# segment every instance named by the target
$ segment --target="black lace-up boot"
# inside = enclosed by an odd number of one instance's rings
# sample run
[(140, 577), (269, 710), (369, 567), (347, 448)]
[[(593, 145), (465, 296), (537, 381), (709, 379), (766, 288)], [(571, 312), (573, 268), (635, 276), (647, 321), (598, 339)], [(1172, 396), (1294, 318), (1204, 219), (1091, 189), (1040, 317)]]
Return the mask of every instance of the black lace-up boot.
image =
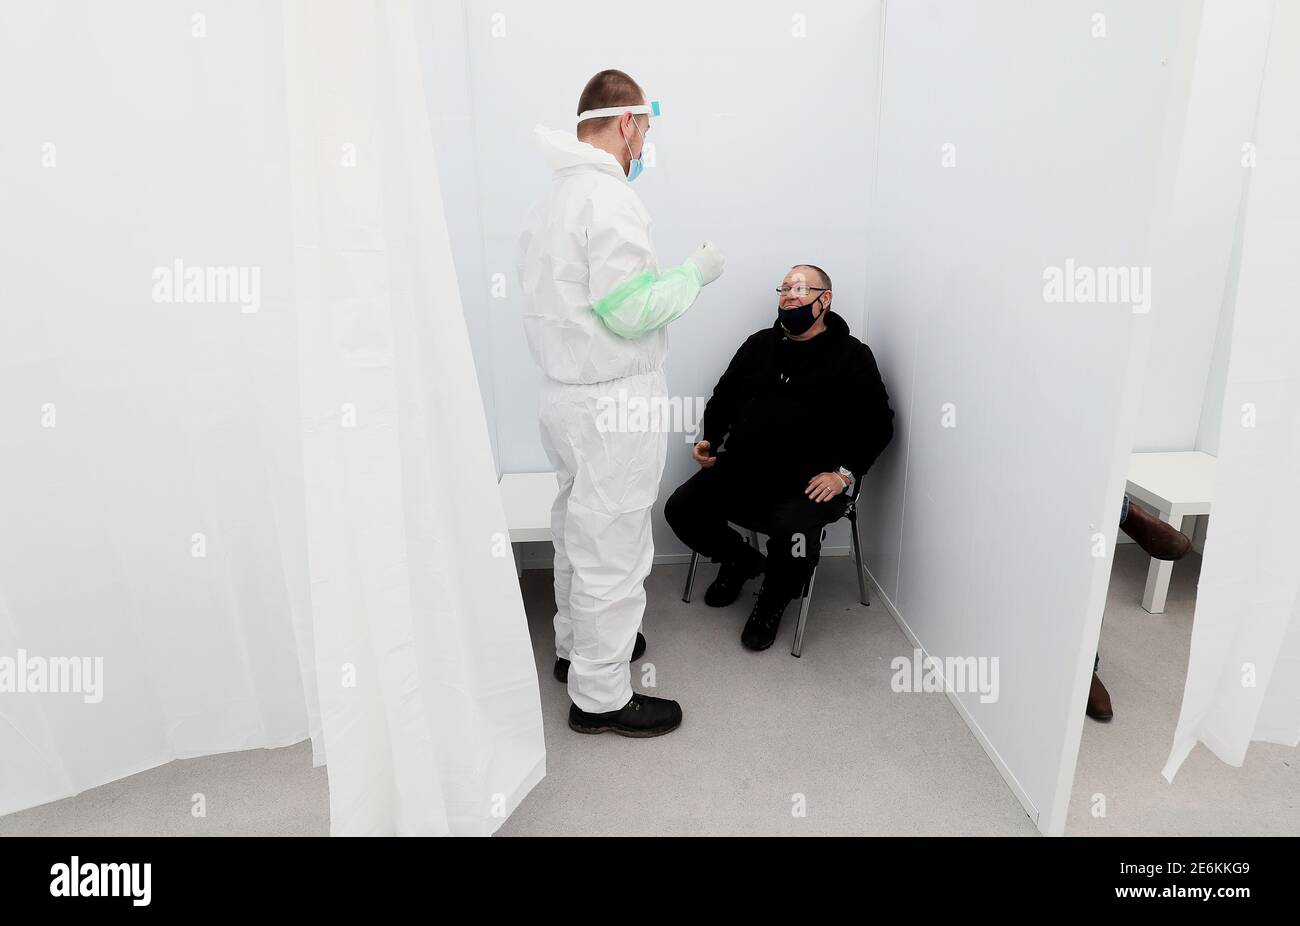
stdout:
[(760, 651), (769, 648), (776, 639), (783, 615), (793, 596), (788, 590), (769, 581), (764, 583), (744, 628), (741, 639), (743, 645), (751, 650)]
[(726, 607), (738, 599), (747, 581), (763, 573), (767, 559), (757, 550), (746, 544), (745, 553), (738, 562), (723, 562), (716, 578), (706, 591), (704, 598), (706, 604), (712, 607)]
[(612, 732), (625, 736), (639, 738), (659, 736), (675, 730), (682, 723), (682, 711), (677, 701), (649, 696), (634, 692), (629, 702), (621, 710), (601, 713), (589, 713), (581, 710), (575, 705), (571, 705), (569, 716), (569, 728), (581, 733), (592, 734)]

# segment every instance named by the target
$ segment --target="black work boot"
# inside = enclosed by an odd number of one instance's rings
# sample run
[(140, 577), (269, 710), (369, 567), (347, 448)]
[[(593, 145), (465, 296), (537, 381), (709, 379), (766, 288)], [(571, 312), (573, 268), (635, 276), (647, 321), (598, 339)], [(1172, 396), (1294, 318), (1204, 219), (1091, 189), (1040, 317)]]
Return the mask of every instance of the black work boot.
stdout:
[(768, 580), (764, 584), (742, 632), (741, 640), (743, 645), (752, 650), (761, 651), (770, 647), (776, 639), (784, 612), (793, 596)]
[(611, 732), (630, 737), (645, 738), (666, 734), (676, 729), (682, 723), (682, 709), (676, 701), (649, 696), (634, 692), (629, 702), (621, 710), (601, 713), (589, 713), (581, 710), (575, 705), (571, 705), (569, 716), (569, 727), (575, 731), (588, 734)]
[[(553, 670), (553, 677), (558, 681), (566, 683), (571, 663), (569, 659), (557, 658)], [(638, 631), (631, 658), (632, 662), (639, 661), (646, 649), (646, 638)]]
[(738, 562), (723, 562), (714, 581), (706, 590), (704, 598), (706, 604), (712, 607), (725, 607), (735, 602), (739, 597), (747, 581), (761, 574), (766, 566), (766, 559), (759, 551), (746, 544), (745, 553)]

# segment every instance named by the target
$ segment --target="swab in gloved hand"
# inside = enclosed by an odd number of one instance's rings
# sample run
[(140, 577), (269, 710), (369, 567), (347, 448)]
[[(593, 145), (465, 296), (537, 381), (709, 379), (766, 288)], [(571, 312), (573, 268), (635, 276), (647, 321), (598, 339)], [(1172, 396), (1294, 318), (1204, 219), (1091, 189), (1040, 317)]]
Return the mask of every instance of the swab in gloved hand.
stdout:
[(688, 262), (694, 264), (701, 276), (701, 285), (706, 285), (717, 279), (723, 271), (725, 259), (711, 241), (705, 241), (700, 247), (687, 258)]

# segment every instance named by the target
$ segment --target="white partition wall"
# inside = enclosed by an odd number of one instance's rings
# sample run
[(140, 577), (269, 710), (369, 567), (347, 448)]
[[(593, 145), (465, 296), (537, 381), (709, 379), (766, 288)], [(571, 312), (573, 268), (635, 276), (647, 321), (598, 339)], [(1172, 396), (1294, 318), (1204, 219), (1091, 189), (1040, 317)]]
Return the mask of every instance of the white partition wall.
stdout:
[(1221, 320), (1247, 170), (1243, 165), (1255, 118), (1274, 0), (1212, 0), (1203, 4), (1184, 119), (1184, 132), (1171, 195), (1169, 227), (1178, 232), (1162, 242), (1162, 251), (1156, 255), (1153, 272), (1161, 281), (1161, 303), (1170, 310), (1152, 313), (1151, 347), (1143, 384), (1134, 443), (1134, 451), (1181, 451), (1200, 449), (1215, 454), (1222, 395), (1222, 352), (1228, 339)]
[[(867, 479), (866, 539), (870, 573), (907, 632), (930, 656), (998, 659), (996, 701), (973, 691), (952, 693), (954, 702), (1043, 833), (1061, 833), (1122, 495), (1122, 461), (1130, 450), (1147, 306), (1159, 307), (1160, 289), (1144, 279), (1161, 162), (1173, 73), (1185, 73), (1189, 8), (1173, 2), (1098, 7), (1082, 2), (1042, 4), (909, 2), (888, 4), (866, 333), (879, 359), (899, 421), (895, 442)], [(1086, 273), (1117, 270), (1133, 287), (1127, 292), (1084, 292)]]

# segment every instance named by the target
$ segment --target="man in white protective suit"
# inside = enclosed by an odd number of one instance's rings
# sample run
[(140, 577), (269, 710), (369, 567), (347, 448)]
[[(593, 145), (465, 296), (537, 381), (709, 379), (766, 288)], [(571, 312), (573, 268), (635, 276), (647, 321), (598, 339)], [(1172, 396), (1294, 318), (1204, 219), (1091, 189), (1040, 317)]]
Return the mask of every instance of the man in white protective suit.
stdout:
[(646, 599), (643, 583), (653, 563), (651, 516), (665, 462), (667, 437), (662, 428), (625, 426), (646, 416), (608, 413), (618, 403), (662, 408), (667, 396), (665, 376), (666, 326), (692, 306), (701, 288), (721, 275), (724, 259), (708, 241), (680, 265), (661, 272), (650, 236), (650, 217), (629, 183), (641, 173), (644, 139), (659, 108), (626, 73), (606, 69), (590, 79), (579, 99), (577, 135), (538, 126), (534, 135), (554, 175), (547, 193), (530, 213), (518, 250), (520, 280), (525, 296), (524, 323), (532, 354), (543, 372), (539, 425), (545, 450), (558, 475), (559, 491), (552, 510), (556, 650), (555, 677), (569, 685), (571, 729), (585, 733), (613, 732), (632, 737), (658, 736), (679, 727), (683, 714), (677, 702), (632, 691), (630, 665), (644, 653), (645, 641), (639, 631)]

